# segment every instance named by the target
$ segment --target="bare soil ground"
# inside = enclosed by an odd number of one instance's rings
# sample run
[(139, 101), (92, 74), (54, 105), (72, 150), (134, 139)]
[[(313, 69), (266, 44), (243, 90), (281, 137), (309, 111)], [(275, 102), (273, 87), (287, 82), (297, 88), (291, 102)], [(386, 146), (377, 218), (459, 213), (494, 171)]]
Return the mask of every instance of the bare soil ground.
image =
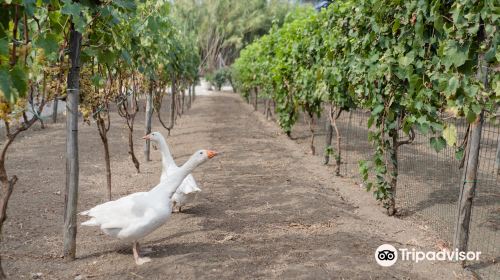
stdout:
[[(459, 167), (460, 161), (455, 158), (455, 148), (447, 147), (437, 154), (429, 145), (430, 135), (423, 135), (417, 131), (413, 144), (401, 146), (398, 158), (399, 167), (398, 174), (398, 189), (396, 198), (399, 218), (409, 220), (433, 231), (443, 245), (451, 247), (455, 229), (457, 204), (460, 192), (459, 184), (462, 180), (463, 170)], [(469, 250), (482, 252), (480, 260), (467, 262), (467, 265), (484, 279), (500, 279), (500, 203), (499, 176), (495, 167), (495, 156), (498, 143), (499, 129), (489, 122), (485, 122), (482, 133), (477, 190), (474, 199), (468, 245)], [(365, 125), (371, 113), (358, 110), (353, 112), (343, 112), (337, 122), (342, 137), (341, 146), (342, 158), (341, 175), (350, 178), (357, 184), (362, 183), (357, 161), (371, 159), (373, 148), (368, 139), (368, 130)], [(292, 138), (305, 147), (309, 147), (310, 133), (306, 118), (301, 114), (291, 133)], [(326, 140), (325, 115), (316, 120), (315, 135), (315, 147), (318, 155), (323, 158)], [(458, 130), (459, 139), (463, 139), (467, 127), (464, 120), (455, 120), (454, 123)], [(263, 112), (264, 104), (258, 108)], [(330, 160), (330, 165), (335, 166), (334, 161)], [(335, 145), (335, 136), (332, 143)]]
[[(317, 158), (309, 155), (307, 145), (297, 144), (281, 134), (274, 123), (265, 121), (261, 113), (255, 112), (235, 94), (221, 93), (197, 98), (191, 110), (182, 117), (167, 140), (177, 162), (181, 165), (196, 149), (209, 148), (224, 151), (223, 155), (198, 168), (193, 174), (204, 191), (196, 202), (186, 208), (184, 213), (176, 214), (162, 227), (145, 239), (144, 245), (153, 248), (152, 262), (141, 266), (134, 265), (130, 244), (102, 235), (97, 228), (79, 227), (77, 261), (68, 262), (60, 258), (62, 250), (62, 212), (63, 208), (65, 133), (63, 124), (50, 125), (44, 130), (36, 128), (20, 136), (9, 151), (8, 172), (20, 178), (12, 197), (0, 249), (4, 268), (11, 279), (31, 279), (34, 273), (41, 273), (38, 279), (196, 279), (464, 279), (463, 271), (457, 264), (445, 262), (424, 262), (416, 264), (400, 261), (390, 268), (379, 267), (374, 260), (375, 249), (384, 242), (402, 247), (436, 251), (435, 236), (409, 221), (385, 216), (369, 194), (350, 181), (332, 176), (331, 167), (322, 166)], [(122, 119), (113, 113), (110, 137), (114, 198), (138, 191), (147, 191), (159, 181), (161, 166), (159, 151), (152, 151), (152, 162), (145, 162), (142, 153), (143, 118), (138, 116), (135, 134), (137, 154), (141, 163), (141, 173), (137, 174), (127, 154), (127, 132)], [(101, 143), (95, 126), (80, 125), (80, 187), (79, 210), (84, 210), (105, 201), (105, 174)], [(166, 133), (155, 122), (152, 129)]]

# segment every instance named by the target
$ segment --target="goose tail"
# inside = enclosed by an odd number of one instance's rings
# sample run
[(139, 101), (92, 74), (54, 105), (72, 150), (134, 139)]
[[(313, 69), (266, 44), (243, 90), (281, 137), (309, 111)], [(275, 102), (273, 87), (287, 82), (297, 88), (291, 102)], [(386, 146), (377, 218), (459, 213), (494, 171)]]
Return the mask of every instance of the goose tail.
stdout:
[(81, 223), (82, 226), (98, 226), (99, 224), (95, 218), (93, 218), (89, 220)]

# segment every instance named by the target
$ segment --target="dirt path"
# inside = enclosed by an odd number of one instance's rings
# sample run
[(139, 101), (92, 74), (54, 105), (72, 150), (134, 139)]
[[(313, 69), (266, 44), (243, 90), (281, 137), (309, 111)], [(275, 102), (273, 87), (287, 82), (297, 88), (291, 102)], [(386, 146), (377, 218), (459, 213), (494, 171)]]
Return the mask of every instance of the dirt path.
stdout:
[[(456, 264), (399, 262), (391, 268), (382, 268), (375, 263), (373, 255), (378, 246), (385, 243), (434, 251), (433, 240), (428, 233), (407, 222), (383, 215), (370, 196), (348, 181), (333, 177), (329, 168), (320, 165), (316, 157), (306, 155), (307, 147), (301, 146), (281, 135), (274, 124), (265, 121), (236, 95), (226, 94), (198, 97), (192, 109), (180, 119), (171, 137), (167, 139), (178, 164), (182, 164), (195, 149), (208, 148), (224, 151), (224, 155), (207, 163), (195, 171), (194, 175), (203, 190), (201, 197), (182, 214), (175, 214), (169, 222), (147, 238), (145, 244), (153, 248), (152, 262), (140, 267), (133, 263), (130, 245), (107, 237), (94, 228), (79, 228), (77, 261), (68, 263), (60, 259), (61, 247), (62, 197), (60, 193), (64, 186), (64, 163), (65, 137), (63, 124), (51, 125), (48, 129), (28, 132), (10, 150), (8, 171), (20, 177), (9, 207), (9, 217), (1, 248), (6, 271), (14, 279), (30, 279), (32, 273), (42, 273), (40, 279), (73, 279), (79, 274), (84, 279), (368, 279), (459, 279), (460, 270)], [(147, 190), (158, 182), (161, 171), (159, 151), (153, 151), (153, 162), (145, 163), (142, 154), (142, 118), (137, 118), (136, 143), (142, 173), (136, 174), (127, 154), (126, 131), (120, 118), (114, 115), (110, 132), (114, 198), (134, 192)], [(83, 210), (105, 201), (105, 179), (101, 144), (95, 127), (82, 126), (80, 131), (81, 185), (79, 209)], [(165, 132), (155, 123), (154, 130)]]

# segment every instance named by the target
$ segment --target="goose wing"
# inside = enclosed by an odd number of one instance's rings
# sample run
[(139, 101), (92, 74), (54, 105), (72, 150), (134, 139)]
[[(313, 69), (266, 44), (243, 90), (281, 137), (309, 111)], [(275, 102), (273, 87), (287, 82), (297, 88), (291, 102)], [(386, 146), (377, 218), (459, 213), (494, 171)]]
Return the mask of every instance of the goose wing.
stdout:
[(92, 218), (81, 224), (88, 226), (99, 226), (102, 228), (124, 228), (139, 219), (144, 219), (148, 209), (147, 196), (148, 192), (138, 192), (121, 198), (117, 200), (107, 202), (96, 206), (79, 214), (91, 217)]
[(176, 191), (176, 193), (188, 194), (198, 192), (202, 191), (201, 190), (197, 185), (197, 184), (194, 178), (190, 173), (184, 180), (181, 185)]

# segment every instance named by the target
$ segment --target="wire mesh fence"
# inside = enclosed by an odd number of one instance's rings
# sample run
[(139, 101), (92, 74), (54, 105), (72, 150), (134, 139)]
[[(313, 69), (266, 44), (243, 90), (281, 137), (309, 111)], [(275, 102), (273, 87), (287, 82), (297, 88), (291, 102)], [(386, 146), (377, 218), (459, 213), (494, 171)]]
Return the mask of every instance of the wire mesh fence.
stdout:
[[(417, 133), (413, 143), (401, 146), (398, 156), (399, 171), (398, 180), (398, 189), (396, 199), (402, 217), (414, 219), (424, 223), (436, 231), (445, 247), (452, 248), (452, 244), (457, 216), (458, 200), (463, 174), (461, 167), (461, 161), (455, 157), (455, 149), (448, 147), (438, 153), (429, 144), (431, 136)], [(481, 142), (477, 186), (473, 204), (468, 251), (481, 251), (480, 261), (468, 263), (469, 267), (476, 271), (484, 279), (500, 279), (499, 249), (500, 239), (500, 190), (497, 157), (500, 141), (500, 128), (486, 122), (483, 127)], [(357, 163), (362, 159), (368, 159), (371, 155), (371, 145), (368, 140), (368, 130), (366, 126), (369, 115), (367, 112), (355, 111), (342, 115), (337, 122), (340, 131), (343, 136), (342, 153), (343, 175), (357, 177)], [(458, 139), (463, 139), (467, 130), (467, 123), (461, 119), (452, 121), (457, 128)]]
[[(417, 132), (413, 143), (401, 146), (398, 156), (399, 172), (398, 179), (397, 206), (401, 218), (414, 220), (434, 230), (440, 238), (437, 242), (443, 248), (453, 249), (453, 237), (457, 219), (458, 201), (463, 174), (461, 160), (456, 158), (454, 148), (447, 147), (438, 153), (429, 144), (431, 135), (425, 135)], [(480, 260), (475, 262), (468, 262), (467, 265), (483, 279), (500, 279), (500, 190), (498, 167), (500, 163), (500, 128), (485, 121), (482, 132), (478, 176), (472, 212), (468, 246), (468, 251), (481, 251)], [(341, 137), (341, 175), (352, 178), (358, 184), (362, 183), (358, 165), (359, 161), (370, 159), (374, 150), (368, 139), (367, 121), (371, 112), (356, 110), (351, 112), (343, 112), (337, 120), (337, 124)], [(315, 144), (317, 155), (324, 157), (325, 151), (327, 118), (322, 116), (315, 123)], [(309, 141), (310, 133), (306, 117), (301, 116), (292, 133), (292, 138), (301, 144)], [(457, 126), (458, 139), (463, 139), (467, 131), (467, 123), (463, 120), (449, 120)], [(331, 145), (335, 148), (335, 131)], [(263, 111), (263, 103), (259, 106), (259, 111)], [(331, 159), (329, 164), (334, 165), (335, 161)]]

